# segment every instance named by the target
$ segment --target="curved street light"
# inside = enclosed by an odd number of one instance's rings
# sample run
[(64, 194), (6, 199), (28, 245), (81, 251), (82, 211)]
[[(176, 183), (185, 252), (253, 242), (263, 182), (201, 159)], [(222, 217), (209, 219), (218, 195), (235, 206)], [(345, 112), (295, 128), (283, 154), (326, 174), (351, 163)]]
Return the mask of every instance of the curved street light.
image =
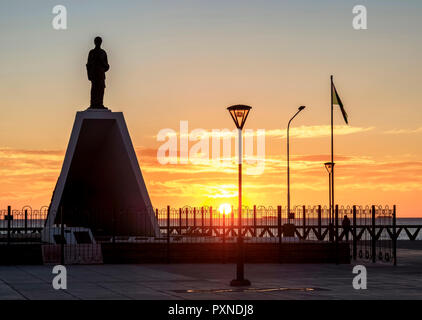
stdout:
[(230, 113), (233, 120), (238, 130), (238, 144), (239, 148), (238, 153), (238, 241), (238, 256), (236, 272), (236, 279), (233, 279), (230, 284), (232, 286), (247, 286), (251, 285), (250, 281), (244, 278), (244, 257), (243, 246), (242, 223), (242, 169), (243, 149), (242, 130), (244, 126), (250, 111), (252, 107), (244, 105), (235, 105), (228, 108), (227, 109)]
[(287, 190), (288, 188), (287, 195), (287, 213), (288, 221), (290, 221), (290, 164), (289, 166), (290, 161), (289, 159), (290, 153), (289, 134), (290, 125), (292, 121), (300, 112), (306, 108), (306, 106), (299, 106), (298, 110), (290, 120), (289, 120), (287, 128)]

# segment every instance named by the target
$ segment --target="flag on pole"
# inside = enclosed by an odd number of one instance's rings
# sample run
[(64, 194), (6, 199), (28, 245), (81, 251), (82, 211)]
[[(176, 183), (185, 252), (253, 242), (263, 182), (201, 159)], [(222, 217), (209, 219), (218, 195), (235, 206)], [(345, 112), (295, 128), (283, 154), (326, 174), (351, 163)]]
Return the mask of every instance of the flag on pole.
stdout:
[(332, 104), (334, 105), (338, 105), (340, 108), (344, 119), (347, 125), (348, 123), (348, 116), (345, 110), (342, 102), (339, 96), (335, 87), (334, 83), (332, 81), (332, 100), (333, 98)]

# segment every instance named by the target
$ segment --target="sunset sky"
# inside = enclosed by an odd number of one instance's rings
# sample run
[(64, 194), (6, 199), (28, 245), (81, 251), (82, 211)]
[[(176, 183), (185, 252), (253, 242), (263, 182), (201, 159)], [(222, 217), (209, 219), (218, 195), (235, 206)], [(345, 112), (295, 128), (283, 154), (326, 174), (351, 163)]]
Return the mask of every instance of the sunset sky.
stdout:
[[(234, 125), (226, 108), (233, 104), (247, 104), (253, 107), (245, 128), (253, 130), (266, 129), (265, 170), (259, 175), (244, 175), (244, 201), (246, 205), (286, 205), (286, 123), (301, 104), (308, 107), (293, 121), (291, 135), (291, 176), (293, 204), (328, 205), (328, 178), (323, 163), (330, 160), (330, 74), (334, 75), (335, 84), (349, 116), (349, 126), (345, 125), (339, 109), (335, 109), (336, 202), (343, 205), (397, 204), (399, 217), (422, 216), (422, 105), (421, 101), (422, 65), (421, 52), (422, 2), (410, 0), (355, 1), (341, 0), (250, 1), (214, 0), (128, 1), (90, 0), (54, 1), (0, 0), (0, 207), (31, 205), (35, 208), (49, 204), (61, 167), (76, 112), (88, 108), (90, 84), (86, 76), (85, 64), (95, 36), (102, 35), (111, 68), (107, 74), (105, 106), (124, 113), (147, 187), (154, 207), (193, 205), (236, 204), (237, 168), (234, 162), (226, 166), (211, 160), (197, 163), (162, 165), (157, 161), (157, 150), (163, 142), (156, 141), (160, 130), (169, 128), (179, 132), (180, 121), (189, 121), (189, 130), (233, 129)], [(68, 30), (57, 31), (52, 28), (52, 9), (57, 3), (67, 7)], [(368, 30), (354, 30), (352, 9), (355, 4), (364, 4), (368, 10)]]

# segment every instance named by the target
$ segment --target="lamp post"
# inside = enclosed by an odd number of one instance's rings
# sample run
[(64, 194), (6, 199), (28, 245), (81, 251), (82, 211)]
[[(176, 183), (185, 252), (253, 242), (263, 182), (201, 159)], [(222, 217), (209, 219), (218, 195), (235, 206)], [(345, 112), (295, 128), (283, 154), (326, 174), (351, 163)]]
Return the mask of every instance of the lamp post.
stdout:
[(333, 211), (334, 207), (332, 201), (332, 174), (334, 167), (335, 163), (331, 162), (327, 162), (324, 164), (329, 176), (329, 203), (330, 207), (329, 218), (329, 222), (332, 223), (333, 221), (334, 216)]
[(242, 105), (235, 105), (227, 108), (238, 130), (238, 144), (239, 148), (238, 153), (238, 240), (237, 238), (238, 246), (238, 256), (236, 272), (236, 279), (232, 280), (230, 284), (232, 286), (247, 286), (251, 285), (250, 281), (244, 278), (244, 257), (243, 246), (242, 223), (242, 170), (243, 150), (242, 146), (243, 142), (242, 135), (242, 131), (249, 113), (252, 108), (250, 106)]
[(300, 112), (306, 108), (305, 106), (299, 106), (298, 110), (290, 120), (289, 120), (287, 128), (287, 190), (288, 188), (287, 195), (287, 207), (288, 209), (287, 214), (288, 220), (290, 223), (290, 167), (289, 162), (290, 162), (289, 158), (290, 154), (289, 133), (290, 125), (292, 121)]

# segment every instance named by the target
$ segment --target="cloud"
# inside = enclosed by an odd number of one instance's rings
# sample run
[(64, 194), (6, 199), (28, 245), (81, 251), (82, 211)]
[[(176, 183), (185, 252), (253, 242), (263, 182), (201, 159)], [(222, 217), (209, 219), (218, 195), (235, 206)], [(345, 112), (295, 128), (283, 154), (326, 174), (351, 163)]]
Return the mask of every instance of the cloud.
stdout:
[[(135, 147), (144, 177), (154, 205), (159, 207), (168, 204), (175, 206), (190, 204), (207, 203), (214, 205), (222, 201), (234, 203), (237, 195), (237, 167), (234, 161), (226, 166), (211, 160), (196, 164), (158, 165), (155, 148)], [(409, 160), (407, 156), (402, 158), (336, 155), (336, 189), (344, 194), (355, 193), (365, 195), (369, 192), (388, 203), (391, 199), (383, 197), (383, 192), (405, 192), (416, 195), (422, 191), (422, 161)], [(38, 206), (48, 204), (60, 171), (65, 152), (58, 150), (17, 150), (0, 148), (0, 192), (1, 206), (16, 203)], [(278, 156), (265, 156), (265, 171), (259, 175), (249, 175), (245, 172), (243, 185), (245, 202), (268, 205), (284, 201), (286, 190), (286, 175), (285, 158)], [(291, 181), (295, 199), (303, 199), (307, 202), (310, 196), (323, 202), (327, 186), (327, 175), (323, 163), (329, 159), (329, 154), (305, 154), (291, 156)], [(359, 201), (354, 198), (349, 201)]]
[[(298, 138), (316, 138), (330, 136), (331, 132), (331, 125), (316, 125), (314, 126), (304, 126), (294, 127), (290, 129), (290, 136)], [(201, 129), (194, 134), (193, 134), (191, 130), (189, 134), (181, 134), (175, 131), (169, 132), (169, 136), (186, 136), (194, 141), (194, 139), (207, 138), (222, 138), (226, 137), (237, 138), (237, 129), (228, 130), (230, 129), (215, 129), (209, 130)], [(286, 129), (273, 129), (269, 130), (261, 129), (246, 129), (244, 132), (244, 137), (250, 136), (254, 137), (265, 134), (266, 137), (274, 137), (285, 138), (287, 135)], [(356, 127), (344, 125), (338, 125), (333, 127), (336, 135), (347, 135), (365, 132), (373, 130), (375, 127)]]
[[(290, 137), (301, 138), (315, 138), (326, 137), (331, 135), (331, 125), (317, 125), (315, 126), (303, 126), (295, 127), (290, 129)], [(348, 135), (358, 133), (366, 132), (370, 131), (374, 129), (374, 127), (355, 127), (343, 125), (338, 126), (334, 126), (334, 131), (335, 135)], [(266, 131), (266, 136), (271, 136), (283, 138), (286, 138), (287, 134), (286, 129), (275, 129)]]
[[(416, 192), (422, 189), (422, 161), (379, 160), (373, 157), (363, 156), (356, 156), (336, 155), (337, 166), (336, 189), (343, 193), (356, 192), (361, 193), (374, 192), (381, 197), (383, 192)], [(236, 170), (235, 166), (229, 170), (218, 170), (210, 164), (208, 172), (203, 170), (201, 166), (189, 165), (183, 167), (188, 170), (182, 172), (168, 168), (172, 179), (158, 177), (151, 185), (150, 191), (155, 201), (159, 202), (170, 197), (176, 201), (198, 201), (206, 200), (213, 201), (226, 199), (226, 201), (233, 202), (237, 195), (237, 187), (235, 182)], [(285, 178), (286, 174), (285, 160), (273, 157), (267, 157), (264, 174), (257, 176), (251, 176), (245, 175), (243, 188), (251, 201), (255, 202), (259, 199), (265, 199), (264, 204), (280, 201), (280, 196), (286, 192)], [(292, 156), (292, 189), (306, 199), (309, 194), (319, 194), (327, 189), (327, 175), (323, 164), (328, 158), (328, 154), (311, 154)], [(144, 168), (146, 177), (150, 174), (149, 168)], [(392, 199), (383, 200), (387, 202)]]
[(421, 133), (422, 131), (422, 127), (418, 127), (420, 128), (412, 129), (395, 129), (389, 130), (384, 132), (384, 134), (408, 134)]

